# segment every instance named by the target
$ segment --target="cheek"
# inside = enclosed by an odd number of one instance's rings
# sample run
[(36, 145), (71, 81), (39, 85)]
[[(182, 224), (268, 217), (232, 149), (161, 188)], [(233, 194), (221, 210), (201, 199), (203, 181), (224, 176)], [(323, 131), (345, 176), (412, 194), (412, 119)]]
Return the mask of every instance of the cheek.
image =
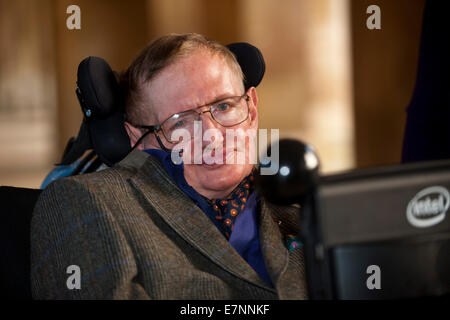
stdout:
[[(227, 143), (233, 143), (237, 147), (238, 151), (248, 150), (248, 148), (252, 146), (256, 141), (257, 137), (257, 130), (250, 124), (252, 123), (245, 123), (247, 124), (237, 129), (233, 129), (233, 136), (230, 135), (228, 140)], [(234, 142), (233, 140), (231, 137), (234, 137)]]

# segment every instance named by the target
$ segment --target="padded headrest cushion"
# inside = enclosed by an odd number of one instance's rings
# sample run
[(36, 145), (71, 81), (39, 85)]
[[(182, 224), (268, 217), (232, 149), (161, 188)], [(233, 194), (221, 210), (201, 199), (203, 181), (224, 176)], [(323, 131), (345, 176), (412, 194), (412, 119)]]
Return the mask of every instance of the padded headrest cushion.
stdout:
[(108, 165), (111, 166), (125, 157), (130, 152), (130, 141), (123, 124), (122, 101), (123, 101), (120, 89), (114, 73), (107, 62), (101, 58), (97, 57), (88, 57), (81, 62), (78, 69), (77, 80), (77, 84), (80, 91), (79, 98), (85, 117), (85, 121), (90, 134), (90, 140), (95, 151), (101, 160)]
[(238, 62), (240, 65), (245, 77), (245, 89), (258, 86), (262, 79), (264, 75), (265, 71), (265, 63), (262, 54), (259, 49), (248, 43), (241, 42), (239, 43), (234, 43), (227, 45), (228, 49), (234, 53)]
[[(112, 70), (106, 61), (98, 57), (88, 57), (81, 62), (79, 66), (77, 75), (78, 79), (77, 83), (82, 95), (83, 103), (83, 111), (88, 118), (101, 118), (107, 116), (121, 107), (122, 100), (118, 83)], [(91, 111), (86, 115), (87, 110)]]

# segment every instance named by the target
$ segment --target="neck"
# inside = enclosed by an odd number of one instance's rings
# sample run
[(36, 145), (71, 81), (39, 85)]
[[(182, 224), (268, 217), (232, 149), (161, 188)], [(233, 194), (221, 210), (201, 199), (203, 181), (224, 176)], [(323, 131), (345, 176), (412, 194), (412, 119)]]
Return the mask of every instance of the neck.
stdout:
[(200, 194), (206, 198), (210, 200), (215, 199), (224, 199), (228, 198), (228, 197), (239, 184), (241, 181), (240, 182), (226, 190), (209, 190), (207, 189), (201, 190), (201, 188), (192, 187)]

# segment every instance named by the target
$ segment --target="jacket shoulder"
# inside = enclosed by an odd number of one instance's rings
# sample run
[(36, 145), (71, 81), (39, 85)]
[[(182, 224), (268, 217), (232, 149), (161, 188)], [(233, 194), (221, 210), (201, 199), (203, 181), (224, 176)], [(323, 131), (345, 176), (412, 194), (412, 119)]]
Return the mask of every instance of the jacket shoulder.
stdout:
[(52, 182), (44, 190), (44, 194), (47, 189), (53, 189), (57, 187), (74, 186), (85, 187), (94, 192), (100, 189), (97, 188), (112, 188), (122, 186), (126, 183), (127, 180), (137, 175), (146, 162), (148, 155), (143, 152), (137, 150), (130, 153), (125, 159), (113, 166), (97, 172), (73, 176), (59, 178)]

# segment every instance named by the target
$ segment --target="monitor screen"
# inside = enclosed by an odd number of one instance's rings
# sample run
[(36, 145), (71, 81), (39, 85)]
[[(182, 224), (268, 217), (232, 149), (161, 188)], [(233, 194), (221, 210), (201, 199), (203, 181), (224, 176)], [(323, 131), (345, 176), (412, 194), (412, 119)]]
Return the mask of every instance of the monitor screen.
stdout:
[(399, 165), (353, 171), (347, 173), (331, 175), (322, 177), (311, 203), (305, 203), (303, 210), (304, 221), (302, 227), (305, 239), (305, 249), (310, 296), (317, 299), (329, 298), (334, 299), (387, 299), (441, 296), (450, 293), (450, 220), (448, 216), (448, 210), (450, 203), (450, 161), (433, 162)]

